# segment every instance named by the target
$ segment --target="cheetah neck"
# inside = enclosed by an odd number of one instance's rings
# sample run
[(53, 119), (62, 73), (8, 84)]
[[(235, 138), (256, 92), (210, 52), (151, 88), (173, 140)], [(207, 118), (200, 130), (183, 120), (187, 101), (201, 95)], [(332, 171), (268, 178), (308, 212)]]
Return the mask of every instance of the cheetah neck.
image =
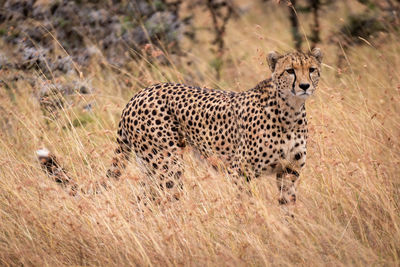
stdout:
[[(270, 78), (261, 82), (253, 89), (262, 94), (261, 101), (268, 105), (272, 110), (278, 110), (273, 113), (278, 123), (281, 124), (282, 129), (284, 132), (288, 131), (292, 131), (296, 129), (303, 129), (307, 124), (305, 102), (303, 101), (298, 101), (291, 99), (287, 99), (279, 93), (275, 85)], [(271, 107), (271, 104), (276, 107)]]
[(283, 130), (285, 131), (285, 129), (288, 131), (295, 129), (304, 128), (307, 123), (306, 114), (305, 101), (299, 103), (297, 102), (291, 101), (287, 99), (278, 93), (277, 92), (276, 96), (277, 107), (279, 111), (278, 116), (278, 120), (281, 124)]

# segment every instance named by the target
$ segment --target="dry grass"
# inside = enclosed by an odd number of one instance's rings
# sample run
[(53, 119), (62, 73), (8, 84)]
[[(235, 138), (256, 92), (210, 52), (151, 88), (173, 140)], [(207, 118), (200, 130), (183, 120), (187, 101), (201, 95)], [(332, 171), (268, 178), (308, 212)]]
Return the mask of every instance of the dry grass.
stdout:
[[(221, 82), (215, 82), (209, 63), (212, 57), (205, 42), (193, 47), (189, 57), (193, 62), (191, 68), (158, 66), (138, 63), (128, 75), (117, 74), (109, 69), (92, 65), (87, 75), (98, 90), (91, 96), (72, 96), (76, 104), (67, 106), (61, 111), (57, 119), (45, 119), (33, 94), (37, 90), (22, 80), (15, 82), (13, 91), (15, 99), (8, 92), (0, 91), (0, 252), (1, 265), (175, 265), (348, 265), (400, 265), (400, 177), (399, 173), (400, 155), (400, 38), (393, 33), (387, 35), (379, 48), (367, 45), (347, 52), (348, 66), (338, 76), (335, 67), (337, 48), (327, 44), (320, 46), (325, 53), (323, 78), (317, 93), (307, 106), (310, 125), (307, 165), (302, 173), (295, 219), (289, 219), (277, 204), (277, 194), (274, 179), (251, 182), (253, 197), (244, 196), (238, 197), (236, 189), (226, 176), (209, 173), (206, 167), (187, 154), (184, 197), (178, 202), (169, 202), (140, 211), (135, 196), (140, 189), (138, 182), (144, 178), (133, 163), (114, 188), (99, 195), (83, 195), (71, 197), (41, 171), (34, 153), (36, 149), (46, 146), (58, 156), (70, 173), (80, 184), (89, 184), (103, 177), (112, 156), (115, 134), (120, 112), (131, 95), (142, 85), (169, 80), (190, 80), (198, 85), (219, 86), (224, 89), (242, 90), (267, 77), (268, 71), (265, 62), (265, 52), (272, 49), (284, 51), (289, 49), (290, 38), (286, 23), (279, 11), (267, 18), (255, 11), (230, 25), (227, 35), (228, 49)], [(82, 103), (96, 101), (91, 114), (83, 112)], [(73, 124), (74, 120), (91, 117), (85, 125)], [(332, 18), (326, 16), (321, 24), (328, 28)], [(126, 79), (134, 83), (130, 89), (123, 85)]]

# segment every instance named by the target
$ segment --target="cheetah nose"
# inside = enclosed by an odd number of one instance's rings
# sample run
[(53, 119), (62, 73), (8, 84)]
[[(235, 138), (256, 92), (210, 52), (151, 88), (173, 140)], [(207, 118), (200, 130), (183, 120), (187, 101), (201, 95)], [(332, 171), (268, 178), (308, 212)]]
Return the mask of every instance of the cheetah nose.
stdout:
[(306, 83), (301, 83), (300, 82), (299, 87), (305, 91), (310, 87), (310, 84)]

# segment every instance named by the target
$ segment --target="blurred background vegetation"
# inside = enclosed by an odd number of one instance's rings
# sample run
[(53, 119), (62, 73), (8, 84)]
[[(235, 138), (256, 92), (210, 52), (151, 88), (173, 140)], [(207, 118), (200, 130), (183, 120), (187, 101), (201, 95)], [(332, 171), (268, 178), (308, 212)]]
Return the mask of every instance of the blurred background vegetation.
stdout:
[[(176, 0), (78, 0), (74, 1), (58, 0), (2, 0), (0, 6), (0, 69), (13, 71), (13, 75), (1, 78), (0, 85), (11, 94), (14, 81), (22, 78), (36, 88), (36, 95), (45, 110), (54, 110), (63, 105), (60, 97), (76, 93), (87, 94), (95, 90), (87, 77), (91, 66), (96, 64), (129, 77), (129, 73), (141, 77), (141, 71), (137, 72), (138, 61), (150, 64), (173, 65), (178, 68), (190, 68), (195, 70), (198, 66), (188, 56), (195, 47), (204, 46), (211, 55), (208, 64), (216, 80), (220, 80), (224, 65), (232, 63), (225, 54), (227, 48), (225, 36), (231, 22), (249, 16), (256, 10), (270, 24), (274, 24), (274, 20), (268, 20), (271, 14), (279, 10), (280, 20), (287, 20), (287, 32), (291, 33), (292, 39), (289, 45), (298, 50), (307, 50), (321, 44), (332, 44), (337, 47), (335, 64), (339, 71), (345, 66), (344, 56), (349, 47), (355, 47), (367, 44), (377, 46), (386, 41), (385, 33), (399, 30), (400, 0), (294, 0), (290, 1), (266, 0), (242, 1), (238, 0), (194, 0), (190, 1)], [(341, 15), (327, 27), (321, 24), (321, 17), (334, 14), (341, 9)], [(182, 81), (204, 80), (201, 71), (197, 71), (195, 80), (188, 73)], [(132, 82), (126, 82), (126, 86), (131, 86)], [(56, 80), (60, 76), (65, 78)]]
[[(399, 31), (400, 0), (291, 0), (258, 0), (250, 1), (228, 0), (135, 0), (131, 1), (117, 0), (78, 0), (74, 1), (56, 0), (2, 0), (0, 12), (0, 33), (1, 39), (0, 68), (13, 69), (35, 72), (45, 79), (49, 79), (66, 74), (85, 74), (87, 66), (93, 61), (97, 64), (105, 64), (118, 70), (122, 69), (128, 71), (135, 66), (134, 62), (142, 60), (153, 61), (163, 64), (181, 64), (194, 45), (206, 45), (214, 55), (209, 65), (214, 69), (216, 78), (220, 79), (223, 64), (226, 60), (224, 53), (226, 49), (225, 33), (230, 22), (250, 13), (255, 9), (259, 9), (266, 20), (276, 10), (285, 9), (282, 19), (286, 19), (291, 27), (286, 30), (291, 31), (293, 48), (307, 50), (321, 43), (333, 43), (345, 51), (348, 47), (361, 45), (373, 41), (376, 46), (385, 38), (373, 38), (391, 30)], [(321, 26), (321, 17), (337, 12), (341, 5), (347, 12), (327, 27)], [(206, 31), (210, 34), (207, 40), (199, 40), (199, 33)], [(338, 67), (342, 64), (343, 52), (338, 51)], [(72, 88), (68, 87), (61, 90), (67, 92)], [(207, 16), (206, 20), (195, 18)], [(76, 84), (71, 86), (75, 89), (80, 86)]]
[[(385, 41), (385, 33), (391, 31), (398, 32), (399, 28), (400, 0), (294, 0), (290, 1), (264, 0), (245, 1), (233, 0), (194, 0), (190, 1), (176, 0), (78, 0), (74, 1), (58, 0), (1, 0), (0, 11), (0, 69), (13, 71), (13, 75), (1, 78), (0, 85), (12, 95), (12, 83), (22, 78), (36, 88), (36, 96), (45, 110), (54, 110), (63, 105), (60, 97), (77, 93), (86, 94), (91, 93), (94, 89), (87, 75), (94, 63), (120, 73), (134, 73), (137, 78), (142, 74), (135, 71), (139, 61), (167, 65), (174, 65), (180, 68), (197, 68), (188, 56), (196, 46), (205, 46), (211, 54), (209, 61), (209, 67), (218, 82), (221, 78), (224, 64), (229, 64), (229, 57), (224, 55), (227, 49), (225, 35), (230, 22), (249, 15), (256, 9), (262, 11), (258, 14), (267, 20), (276, 9), (282, 11), (280, 20), (288, 20), (288, 30), (292, 36), (290, 43), (297, 50), (306, 50), (321, 44), (334, 44), (337, 48), (336, 68), (344, 68), (344, 56), (347, 48), (369, 44), (378, 46)], [(346, 11), (327, 27), (321, 26), (321, 17), (338, 12), (339, 8)], [(187, 74), (183, 81), (192, 82), (194, 77)], [(197, 70), (196, 81), (203, 76)], [(69, 78), (56, 80), (60, 76)], [(132, 82), (126, 82), (126, 86), (131, 86)], [(272, 19), (268, 24), (275, 24)]]
[[(93, 91), (89, 82), (81, 77), (86, 77), (91, 63), (111, 68), (118, 72), (131, 72), (139, 60), (159, 64), (172, 64), (185, 68), (196, 68), (187, 57), (194, 46), (205, 46), (213, 55), (209, 62), (210, 67), (214, 72), (216, 80), (220, 80), (223, 67), (227, 62), (225, 33), (230, 22), (252, 13), (254, 9), (261, 10), (260, 14), (267, 20), (270, 15), (277, 10), (285, 10), (281, 15), (281, 19), (288, 20), (288, 30), (292, 36), (291, 43), (296, 50), (307, 50), (319, 44), (333, 44), (338, 47), (336, 64), (338, 68), (343, 67), (345, 51), (350, 47), (359, 46), (371, 43), (376, 46), (385, 41), (385, 33), (391, 31), (399, 32), (400, 0), (294, 0), (290, 1), (266, 0), (242, 1), (238, 0), (194, 0), (190, 1), (176, 0), (78, 0), (74, 1), (58, 0), (2, 0), (0, 12), (0, 68), (4, 70), (21, 70), (11, 80), (3, 79), (1, 83), (3, 87), (10, 88), (10, 83), (21, 76), (40, 89), (39, 98), (56, 92), (67, 95), (77, 91), (84, 94)], [(321, 17), (338, 12), (339, 6), (346, 11), (326, 28), (321, 25)], [(67, 82), (55, 82), (54, 78), (65, 75), (76, 76)], [(51, 81), (51, 86), (37, 83), (37, 76)], [(274, 24), (273, 19), (267, 23)], [(59, 102), (52, 106), (59, 106)], [(190, 81), (190, 77), (185, 78)]]

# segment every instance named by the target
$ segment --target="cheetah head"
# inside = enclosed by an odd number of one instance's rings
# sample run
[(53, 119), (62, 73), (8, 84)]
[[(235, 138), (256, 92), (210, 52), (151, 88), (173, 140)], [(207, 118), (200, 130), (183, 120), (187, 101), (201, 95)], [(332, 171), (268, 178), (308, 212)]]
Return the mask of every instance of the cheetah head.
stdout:
[(315, 48), (309, 53), (294, 52), (283, 55), (281, 55), (274, 51), (268, 54), (268, 63), (272, 72), (272, 80), (281, 96), (286, 99), (304, 103), (307, 98), (313, 94), (318, 84), (320, 76), (321, 64), (323, 55), (319, 48)]

